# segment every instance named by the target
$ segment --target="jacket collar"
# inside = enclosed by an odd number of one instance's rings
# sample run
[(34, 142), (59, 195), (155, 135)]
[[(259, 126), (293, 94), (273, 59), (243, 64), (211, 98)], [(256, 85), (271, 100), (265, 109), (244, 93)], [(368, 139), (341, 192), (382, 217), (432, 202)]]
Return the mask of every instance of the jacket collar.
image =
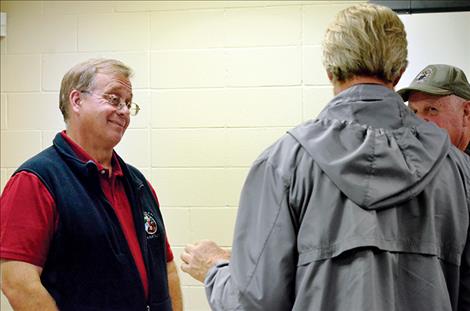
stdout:
[(419, 122), (412, 112), (406, 106), (400, 96), (392, 90), (382, 85), (376, 84), (358, 84), (347, 89), (335, 96), (321, 113), (318, 118), (332, 119), (367, 125), (373, 128), (394, 129), (417, 126)]

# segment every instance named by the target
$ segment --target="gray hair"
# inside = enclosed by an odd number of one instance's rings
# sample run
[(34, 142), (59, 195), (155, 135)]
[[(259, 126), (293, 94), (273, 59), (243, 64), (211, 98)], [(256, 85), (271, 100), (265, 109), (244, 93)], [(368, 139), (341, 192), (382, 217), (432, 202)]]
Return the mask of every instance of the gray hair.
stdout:
[(91, 89), (93, 86), (95, 77), (97, 73), (101, 73), (119, 75), (129, 79), (133, 74), (132, 69), (121, 62), (117, 60), (111, 59), (97, 58), (99, 59), (91, 59), (76, 65), (69, 70), (64, 76), (61, 83), (59, 98), (59, 107), (66, 122), (68, 118), (69, 97), (70, 93), (74, 90), (82, 91)]
[(359, 4), (340, 11), (333, 22), (328, 26), (323, 43), (323, 64), (326, 70), (332, 77), (332, 82), (344, 82), (355, 76), (368, 76), (375, 77), (385, 82), (397, 82), (408, 63), (407, 58), (407, 45), (406, 34), (403, 24), (397, 15), (390, 8), (372, 4)]

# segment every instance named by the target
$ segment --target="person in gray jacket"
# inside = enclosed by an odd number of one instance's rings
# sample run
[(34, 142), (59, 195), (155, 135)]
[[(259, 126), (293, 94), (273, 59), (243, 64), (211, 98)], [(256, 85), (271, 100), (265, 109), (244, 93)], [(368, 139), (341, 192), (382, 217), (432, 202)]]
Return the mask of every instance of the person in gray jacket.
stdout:
[(231, 255), (211, 241), (203, 241), (187, 246), (182, 254), (182, 270), (204, 282), (209, 303), (213, 310), (284, 310), (367, 311), (470, 310), (470, 248), (469, 235), (470, 183), (470, 159), (451, 144), (447, 134), (433, 125), (418, 118), (393, 89), (407, 66), (407, 45), (404, 25), (391, 9), (371, 4), (360, 4), (341, 11), (327, 30), (323, 45), (323, 62), (334, 89), (335, 96), (318, 117), (291, 130), (261, 154), (252, 167), (242, 190)]

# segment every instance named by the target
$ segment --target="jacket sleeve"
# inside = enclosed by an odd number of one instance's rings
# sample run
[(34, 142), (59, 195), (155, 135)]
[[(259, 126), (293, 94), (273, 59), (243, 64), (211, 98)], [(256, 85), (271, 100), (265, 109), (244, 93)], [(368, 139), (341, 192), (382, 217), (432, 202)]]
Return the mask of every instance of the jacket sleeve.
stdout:
[[(466, 243), (461, 261), (460, 270), (460, 279), (459, 289), (458, 310), (463, 311), (470, 310), (470, 225), (467, 229), (467, 236)], [(467, 204), (469, 215), (468, 219), (470, 219), (470, 161), (470, 157), (464, 157), (464, 164), (462, 165), (464, 169), (464, 173), (463, 174), (466, 188)]]
[(205, 279), (206, 293), (210, 304), (213, 310), (289, 310), (293, 307), (297, 259), (296, 232), (291, 210), (289, 204), (289, 180), (283, 176), (268, 160), (260, 158), (252, 167), (242, 190), (235, 229), (232, 253), (231, 263), (221, 263), (212, 268)]
[[(470, 310), (470, 226), (467, 230), (467, 238), (466, 243), (461, 261), (460, 272), (459, 297), (458, 310), (461, 311)], [(470, 218), (470, 178), (470, 174), (466, 174), (469, 178), (466, 178), (467, 199), (467, 203), (469, 214), (469, 220)], [(466, 171), (470, 173), (470, 169)], [(467, 168), (470, 168), (468, 165)]]
[(466, 245), (462, 259), (461, 263), (460, 274), (459, 302), (458, 310), (461, 311), (470, 310), (470, 236), (468, 236)]

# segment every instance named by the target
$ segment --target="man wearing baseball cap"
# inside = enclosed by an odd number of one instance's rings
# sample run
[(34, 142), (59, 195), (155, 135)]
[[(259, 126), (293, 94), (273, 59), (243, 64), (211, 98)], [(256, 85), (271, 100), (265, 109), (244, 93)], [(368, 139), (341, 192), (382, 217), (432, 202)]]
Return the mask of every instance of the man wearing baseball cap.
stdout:
[(397, 91), (402, 97), (404, 101), (408, 101), (409, 108), (415, 112), (418, 116), (427, 121), (431, 121), (441, 128), (446, 129), (453, 144), (458, 148), (470, 155), (470, 85), (463, 71), (456, 67), (442, 64), (428, 65), (414, 78), (409, 87)]

